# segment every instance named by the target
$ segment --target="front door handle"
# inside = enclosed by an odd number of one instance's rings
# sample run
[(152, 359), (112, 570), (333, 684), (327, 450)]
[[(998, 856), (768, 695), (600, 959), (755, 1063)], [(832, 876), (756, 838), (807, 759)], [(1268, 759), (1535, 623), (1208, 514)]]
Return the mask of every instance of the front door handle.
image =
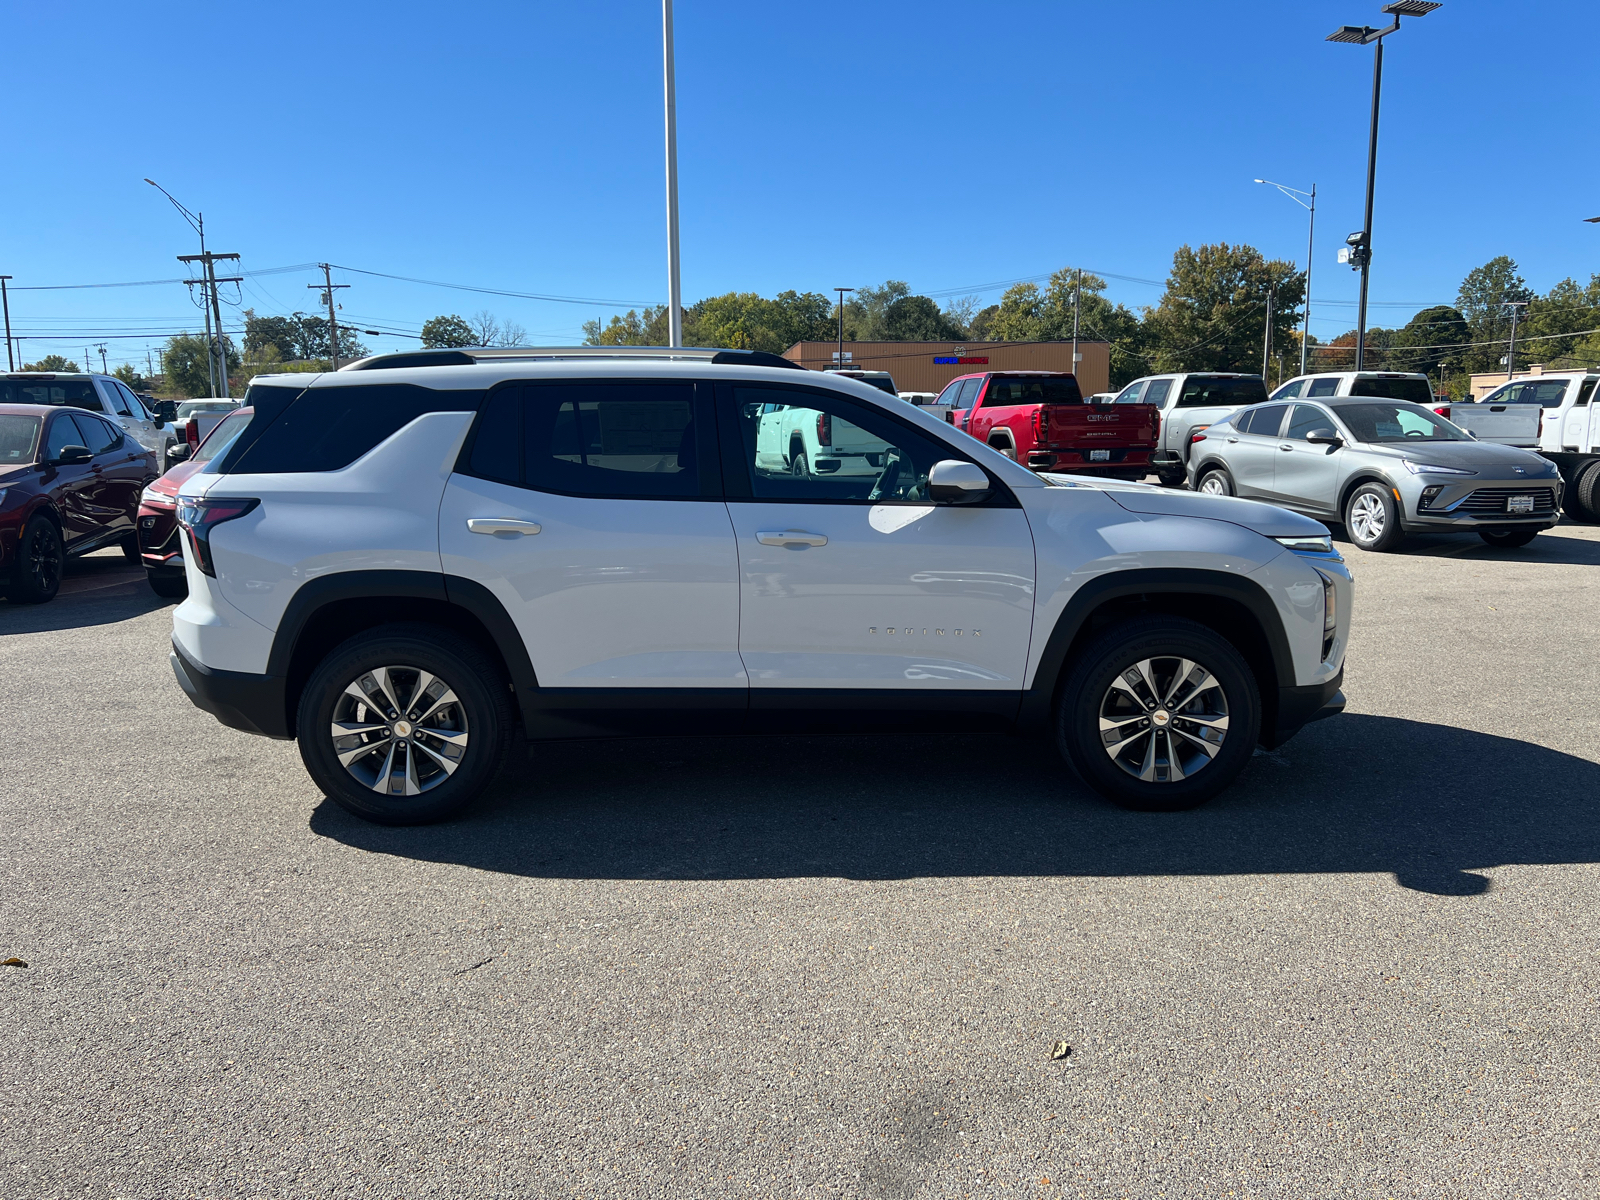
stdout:
[(525, 520), (501, 518), (472, 518), (467, 520), (466, 524), (469, 531), (476, 534), (517, 536), (522, 535), (535, 535), (541, 532), (542, 527), (539, 523)]
[(795, 544), (820, 547), (826, 545), (828, 540), (825, 535), (796, 530), (757, 532), (757, 539), (760, 544), (770, 546), (782, 546)]
[(1294, 448), (1292, 444), (1280, 444), (1279, 449), (1283, 451), (1292, 451)]

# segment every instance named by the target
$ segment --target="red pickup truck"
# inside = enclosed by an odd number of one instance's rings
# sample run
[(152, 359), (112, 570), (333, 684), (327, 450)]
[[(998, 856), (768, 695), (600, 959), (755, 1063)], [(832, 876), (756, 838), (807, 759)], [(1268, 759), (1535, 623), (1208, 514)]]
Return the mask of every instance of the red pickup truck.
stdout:
[(1150, 472), (1149, 458), (1158, 441), (1159, 412), (1148, 405), (1091, 405), (1084, 400), (1074, 375), (1066, 372), (986, 372), (952, 380), (935, 403), (952, 405), (950, 423), (1034, 470), (1093, 474), (1137, 480)]

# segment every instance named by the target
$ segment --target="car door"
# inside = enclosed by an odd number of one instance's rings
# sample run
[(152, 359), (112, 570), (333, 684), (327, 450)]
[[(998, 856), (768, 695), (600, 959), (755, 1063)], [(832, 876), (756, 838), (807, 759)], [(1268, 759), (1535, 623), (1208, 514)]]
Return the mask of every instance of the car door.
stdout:
[[(1023, 686), (1033, 608), (1034, 547), (1026, 516), (998, 479), (987, 500), (973, 505), (934, 504), (926, 498), (926, 476), (936, 461), (968, 458), (953, 446), (866, 403), (830, 391), (772, 384), (719, 386), (719, 419), (729, 511), (737, 538), (740, 576), (740, 653), (750, 677), (752, 710), (794, 707), (869, 707), (873, 693), (882, 694), (886, 707), (933, 705), (949, 699), (983, 708), (1015, 698)], [(762, 468), (757, 457), (760, 413), (773, 402), (808, 411), (838, 427), (848, 424), (889, 446), (880, 471), (869, 475), (799, 477)]]
[(150, 473), (147, 451), (140, 444), (106, 421), (87, 413), (77, 413), (74, 419), (87, 440), (83, 443), (95, 454), (89, 466), (100, 483), (94, 502), (101, 515), (102, 528), (108, 531), (132, 532), (136, 527), (140, 495)]
[(586, 703), (580, 691), (615, 694), (624, 689), (736, 689), (736, 707), (744, 706), (746, 678), (738, 652), (738, 569), (733, 534), (722, 498), (708, 384), (619, 379), (510, 383), (491, 391), (443, 497), (438, 522), (444, 573), (477, 582), (499, 599), (522, 636), (543, 694), (562, 690), (575, 705)]
[(1278, 433), (1290, 405), (1269, 403), (1252, 409), (1247, 427), (1235, 426), (1239, 442), (1229, 444), (1225, 460), (1233, 477), (1236, 495), (1249, 498), (1271, 498), (1278, 442)]
[(51, 417), (44, 436), (40, 458), (42, 469), (40, 488), (51, 493), (62, 520), (64, 546), (69, 550), (83, 546), (99, 532), (99, 526), (93, 515), (96, 504), (94, 499), (102, 482), (95, 475), (89, 462), (63, 464), (56, 461), (67, 446), (85, 446), (84, 435), (75, 422), (71, 412), (58, 412)]
[(130, 394), (125, 395), (113, 379), (100, 378), (95, 380), (104, 402), (104, 415), (119, 426), (127, 436), (141, 442), (138, 414), (142, 413), (142, 409)]
[(1274, 498), (1281, 503), (1299, 510), (1321, 514), (1335, 514), (1338, 505), (1337, 486), (1345, 449), (1306, 441), (1307, 435), (1319, 431), (1337, 432), (1338, 426), (1330, 414), (1320, 406), (1302, 402), (1294, 404), (1278, 445), (1272, 488)]
[[(1566, 411), (1563, 421), (1562, 446), (1566, 449), (1587, 452), (1595, 443), (1589, 438), (1593, 411), (1600, 411), (1600, 407), (1591, 403), (1597, 380), (1593, 378), (1586, 378), (1578, 382), (1576, 396), (1572, 404)], [(1600, 430), (1596, 430), (1596, 438), (1600, 440)]]

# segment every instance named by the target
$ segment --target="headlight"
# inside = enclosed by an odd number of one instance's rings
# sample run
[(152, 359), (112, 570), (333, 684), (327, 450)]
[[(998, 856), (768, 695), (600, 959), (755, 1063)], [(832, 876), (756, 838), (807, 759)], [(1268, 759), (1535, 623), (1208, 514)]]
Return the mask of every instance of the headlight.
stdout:
[(1479, 473), (1473, 470), (1422, 463), (1407, 459), (1402, 459), (1403, 465), (1411, 473), (1415, 475), (1434, 474), (1445, 474), (1470, 476)]
[(165, 493), (156, 491), (153, 486), (146, 486), (141, 493), (140, 500), (141, 504), (163, 507), (175, 507), (176, 503), (175, 497)]
[(1333, 552), (1331, 535), (1302, 535), (1291, 537), (1279, 537), (1272, 539), (1294, 552), (1300, 554), (1329, 554)]

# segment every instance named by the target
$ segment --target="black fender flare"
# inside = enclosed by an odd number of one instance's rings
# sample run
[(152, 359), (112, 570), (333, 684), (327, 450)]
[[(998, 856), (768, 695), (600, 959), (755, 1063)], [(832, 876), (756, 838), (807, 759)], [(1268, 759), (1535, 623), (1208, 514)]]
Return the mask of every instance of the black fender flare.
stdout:
[(1231, 573), (1193, 568), (1157, 568), (1117, 570), (1085, 582), (1071, 597), (1048, 637), (1031, 685), (1024, 693), (1018, 720), (1025, 729), (1040, 730), (1048, 727), (1058, 688), (1069, 667), (1068, 652), (1093, 612), (1109, 601), (1138, 596), (1215, 596), (1239, 602), (1256, 620), (1267, 643), (1279, 692), (1295, 686), (1292, 652), (1277, 609), (1263, 587), (1248, 579)]

